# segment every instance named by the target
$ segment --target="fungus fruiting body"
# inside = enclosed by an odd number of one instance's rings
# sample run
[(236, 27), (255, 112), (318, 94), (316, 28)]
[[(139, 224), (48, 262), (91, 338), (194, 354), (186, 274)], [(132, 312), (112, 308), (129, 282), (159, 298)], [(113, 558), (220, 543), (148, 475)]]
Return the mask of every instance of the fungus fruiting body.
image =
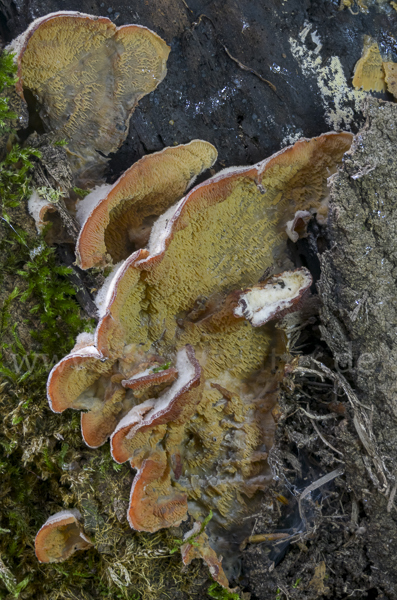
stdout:
[(375, 91), (379, 92), (386, 91), (382, 58), (377, 44), (368, 36), (367, 36), (364, 42), (363, 54), (356, 64), (353, 79), (353, 86), (357, 89), (361, 88), (365, 91)]
[[(272, 477), (267, 457), (273, 442), (275, 424), (272, 412), (277, 400), (278, 381), (282, 378), (286, 341), (283, 331), (275, 326), (272, 320), (299, 306), (312, 281), (307, 269), (290, 270), (293, 266), (288, 256), (286, 225), (300, 211), (316, 212), (325, 196), (327, 179), (351, 145), (352, 136), (347, 133), (330, 133), (311, 140), (302, 140), (255, 166), (227, 169), (194, 188), (154, 222), (147, 247), (138, 249), (121, 264), (108, 287), (94, 339), (86, 339), (51, 371), (48, 387), (50, 405), (56, 412), (71, 408), (88, 411), (82, 415), (83, 436), (89, 422), (94, 446), (104, 442), (111, 435), (112, 455), (117, 462), (129, 462), (136, 471), (127, 518), (134, 529), (150, 531), (180, 523), (189, 514), (201, 522), (211, 509), (215, 526), (226, 527), (239, 522), (242, 515), (251, 512)], [(95, 441), (95, 426), (100, 431)]]
[[(217, 157), (217, 150), (209, 142), (194, 140), (188, 144), (165, 149), (160, 152), (145, 156), (126, 171), (92, 210), (83, 223), (77, 244), (76, 253), (80, 266), (84, 269), (94, 266), (104, 266), (108, 261), (116, 263), (127, 258), (133, 251), (145, 246), (149, 239), (151, 228), (155, 220), (184, 195), (187, 189), (199, 174), (213, 165)], [(90, 195), (83, 202), (90, 203)]]
[(76, 181), (84, 182), (93, 180), (106, 163), (106, 156), (118, 149), (128, 133), (129, 119), (140, 98), (155, 89), (165, 76), (169, 48), (159, 36), (145, 27), (134, 25), (126, 25), (118, 28), (109, 19), (70, 11), (60, 11), (35, 20), (23, 34), (13, 41), (9, 48), (17, 53), (18, 75), (17, 91), (24, 99), (27, 90), (35, 96), (40, 107), (40, 115), (46, 131), (52, 131), (58, 140), (65, 139), (71, 164)]
[(82, 527), (79, 521), (82, 517), (77, 509), (61, 511), (48, 518), (46, 522), (37, 533), (35, 541), (35, 549), (36, 555), (39, 561), (45, 563), (61, 562), (67, 559), (78, 550), (84, 550), (89, 548), (93, 545), (89, 538), (84, 534)]
[(281, 318), (299, 302), (304, 294), (310, 287), (312, 283), (312, 278), (310, 273), (305, 267), (291, 272), (282, 273), (239, 293), (239, 297), (237, 305), (234, 310), (234, 315), (240, 317), (245, 317), (255, 328), (263, 325), (275, 317)]
[[(286, 232), (288, 236), (292, 242), (297, 242), (301, 235), (303, 237), (307, 234), (306, 227), (309, 222), (314, 216), (308, 211), (302, 211), (300, 210), (295, 213), (294, 218), (286, 223)], [(320, 223), (319, 215), (317, 212), (317, 219)]]

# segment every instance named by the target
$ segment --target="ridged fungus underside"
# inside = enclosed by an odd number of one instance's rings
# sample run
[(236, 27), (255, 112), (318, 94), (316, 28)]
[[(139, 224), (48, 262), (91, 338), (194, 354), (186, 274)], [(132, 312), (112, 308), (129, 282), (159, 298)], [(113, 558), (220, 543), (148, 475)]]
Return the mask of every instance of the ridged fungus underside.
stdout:
[(24, 33), (11, 43), (9, 49), (15, 52), (18, 66), (17, 90), (22, 98), (28, 89), (38, 101), (41, 119), (46, 130), (53, 132), (58, 140), (65, 139), (71, 164), (76, 182), (80, 185), (94, 180), (102, 173), (108, 155), (118, 149), (128, 133), (129, 119), (139, 100), (157, 87), (166, 75), (166, 63), (170, 49), (160, 37), (147, 28), (137, 25), (126, 25), (118, 28), (107, 18), (93, 16), (71, 11), (60, 11), (35, 20)]
[(353, 86), (357, 89), (361, 88), (365, 91), (371, 91), (382, 92), (386, 90), (382, 58), (377, 44), (367, 35), (364, 41), (364, 47), (362, 56), (356, 64), (353, 79)]
[(85, 535), (79, 520), (81, 516), (78, 510), (66, 510), (57, 513), (48, 518), (46, 522), (40, 529), (35, 538), (35, 552), (39, 561), (45, 563), (61, 562), (67, 559), (78, 550), (84, 550), (89, 548), (93, 545), (89, 538)]
[[(100, 445), (112, 434), (112, 454), (117, 462), (129, 461), (137, 473), (132, 489), (128, 517), (131, 527), (151, 532), (181, 522), (189, 514), (201, 522), (211, 509), (214, 514), (213, 523), (222, 529), (238, 524), (244, 514), (250, 514), (272, 477), (267, 457), (273, 442), (275, 423), (272, 412), (276, 404), (278, 383), (282, 377), (286, 341), (282, 330), (274, 326), (274, 320), (300, 302), (312, 279), (306, 270), (279, 274), (294, 267), (287, 255), (287, 224), (299, 210), (316, 214), (327, 192), (327, 180), (351, 145), (351, 133), (329, 133), (310, 140), (303, 140), (254, 166), (227, 169), (194, 188), (154, 222), (147, 247), (137, 250), (120, 265), (110, 284), (94, 339), (82, 340), (77, 349), (55, 366), (49, 377), (48, 394), (52, 409), (59, 413), (68, 407), (89, 411), (82, 414), (83, 435), (90, 445)], [(255, 294), (254, 310), (247, 311), (242, 303), (253, 290)], [(94, 423), (100, 423), (98, 436), (94, 432)], [(149, 385), (136, 386), (137, 379)], [(161, 371), (172, 371), (161, 379)]]
[[(198, 175), (213, 165), (217, 157), (217, 150), (206, 141), (194, 140), (188, 144), (166, 149), (144, 157), (127, 170), (111, 188), (106, 195), (92, 210), (83, 224), (77, 243), (76, 254), (79, 265), (84, 269), (118, 262), (125, 259), (134, 251), (147, 245), (154, 221), (172, 205), (181, 198)], [(82, 202), (90, 203), (90, 196)]]

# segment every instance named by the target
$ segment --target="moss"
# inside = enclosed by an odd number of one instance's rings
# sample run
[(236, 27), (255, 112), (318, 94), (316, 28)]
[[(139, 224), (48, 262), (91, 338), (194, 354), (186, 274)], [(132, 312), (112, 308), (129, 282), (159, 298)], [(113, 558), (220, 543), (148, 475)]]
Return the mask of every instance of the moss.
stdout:
[[(69, 411), (59, 416), (50, 412), (46, 397), (46, 381), (53, 362), (71, 349), (75, 335), (92, 324), (83, 316), (75, 299), (75, 291), (68, 278), (71, 270), (58, 263), (55, 250), (38, 237), (26, 209), (26, 199), (29, 193), (30, 157), (38, 152), (14, 145), (0, 164), (1, 223), (0, 228), (0, 333), (2, 342), (0, 356), (0, 410), (3, 417), (0, 426), (0, 599), (98, 600), (102, 598), (138, 600), (169, 598), (202, 598), (209, 584), (207, 574), (198, 563), (182, 574), (179, 555), (171, 555), (173, 536), (168, 531), (153, 535), (132, 533), (125, 516), (132, 476), (131, 468), (117, 464), (111, 458), (108, 445), (92, 451), (82, 443), (79, 414)], [(68, 507), (78, 508), (83, 515), (85, 528), (96, 544), (92, 550), (78, 553), (63, 564), (39, 564), (33, 551), (36, 532), (51, 514)], [(0, 60), (0, 88), (4, 71), (9, 62)]]
[(5, 95), (7, 89), (14, 85), (17, 81), (16, 76), (17, 66), (14, 64), (13, 55), (8, 53), (3, 52), (0, 56), (0, 135), (11, 130), (8, 121), (16, 118), (16, 114), (9, 108), (9, 100)]
[(227, 591), (218, 584), (213, 582), (208, 589), (208, 596), (217, 600), (239, 600), (240, 598), (239, 594), (232, 592)]

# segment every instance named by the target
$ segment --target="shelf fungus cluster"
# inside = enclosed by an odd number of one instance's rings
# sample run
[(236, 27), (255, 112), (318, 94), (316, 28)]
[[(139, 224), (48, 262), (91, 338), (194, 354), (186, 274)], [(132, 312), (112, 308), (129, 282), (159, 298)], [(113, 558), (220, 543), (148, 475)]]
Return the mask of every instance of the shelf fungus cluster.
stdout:
[(17, 91), (24, 100), (36, 102), (42, 123), (46, 131), (52, 132), (57, 140), (65, 140), (76, 184), (80, 185), (96, 180), (106, 164), (106, 157), (119, 148), (127, 135), (130, 117), (139, 100), (145, 95), (153, 91), (166, 75), (166, 63), (170, 49), (160, 37), (147, 28), (137, 25), (127, 25), (117, 28), (107, 17), (98, 17), (71, 11), (60, 11), (35, 20), (24, 33), (11, 43), (8, 49), (15, 52), (18, 69)]
[[(133, 166), (89, 213), (81, 231), (77, 252), (82, 266), (101, 265), (120, 260), (100, 297), (100, 320), (94, 335), (82, 334), (74, 350), (54, 367), (48, 379), (48, 395), (51, 409), (58, 413), (70, 408), (82, 411), (81, 422), (83, 438), (90, 447), (98, 447), (110, 438), (112, 456), (118, 463), (128, 462), (136, 472), (131, 491), (128, 520), (134, 530), (151, 532), (183, 522), (189, 514), (200, 523), (211, 510), (214, 516), (211, 522), (218, 532), (237, 527), (243, 516), (250, 514), (272, 477), (267, 459), (273, 440), (275, 423), (272, 412), (276, 405), (278, 384), (283, 375), (286, 341), (283, 331), (273, 323), (288, 312), (299, 309), (313, 281), (307, 268), (295, 269), (287, 254), (288, 224), (300, 210), (311, 215), (322, 210), (328, 179), (350, 146), (352, 137), (349, 133), (329, 133), (310, 140), (303, 140), (254, 166), (227, 169), (200, 184), (179, 200), (192, 178), (214, 161), (217, 151), (202, 141), (146, 157)], [(213, 569), (221, 583), (226, 584), (220, 562)], [(210, 563), (215, 559), (203, 541), (203, 557)], [(146, 230), (139, 243), (136, 233), (145, 222)], [(192, 550), (185, 546), (186, 562), (192, 558)], [(133, 251), (119, 249), (123, 239)], [(216, 550), (221, 546), (210, 540)]]
[(380, 53), (378, 45), (370, 36), (365, 36), (364, 43), (363, 54), (356, 64), (353, 79), (353, 86), (357, 89), (362, 89), (366, 91), (385, 92), (386, 90), (397, 99), (397, 63), (391, 62), (384, 62)]

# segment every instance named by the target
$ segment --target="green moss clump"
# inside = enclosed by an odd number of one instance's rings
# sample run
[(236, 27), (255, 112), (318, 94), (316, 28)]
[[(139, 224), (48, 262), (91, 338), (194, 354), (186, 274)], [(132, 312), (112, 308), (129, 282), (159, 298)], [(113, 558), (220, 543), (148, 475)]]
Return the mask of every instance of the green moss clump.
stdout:
[(10, 110), (8, 98), (4, 97), (4, 93), (17, 82), (16, 74), (17, 70), (17, 67), (14, 61), (12, 54), (3, 52), (0, 56), (0, 135), (1, 135), (12, 130), (8, 122), (17, 116), (14, 111)]

